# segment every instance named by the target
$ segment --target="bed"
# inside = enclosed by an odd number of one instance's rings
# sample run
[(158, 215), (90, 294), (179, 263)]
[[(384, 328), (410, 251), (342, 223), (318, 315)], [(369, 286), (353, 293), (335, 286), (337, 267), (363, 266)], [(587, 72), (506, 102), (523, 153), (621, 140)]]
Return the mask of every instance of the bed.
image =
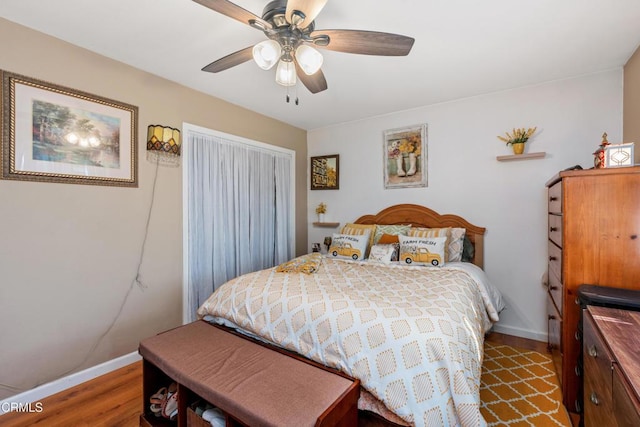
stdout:
[(356, 261), (312, 254), (296, 259), (303, 266), (313, 265), (315, 271), (282, 273), (275, 267), (235, 278), (217, 289), (198, 310), (198, 316), (211, 322), (232, 328), (258, 340), (275, 345), (360, 379), (363, 388), (359, 404), (361, 425), (472, 426), (487, 425), (480, 413), (479, 392), (484, 336), (504, 306), (500, 295), (488, 280), (482, 269), (484, 228), (476, 226), (456, 215), (443, 215), (420, 205), (403, 204), (389, 207), (376, 214), (359, 217), (353, 224), (363, 225), (409, 225), (416, 229), (465, 228), (466, 243), (473, 248), (469, 262), (449, 262), (437, 267), (408, 265), (402, 262), (386, 264), (364, 260)]

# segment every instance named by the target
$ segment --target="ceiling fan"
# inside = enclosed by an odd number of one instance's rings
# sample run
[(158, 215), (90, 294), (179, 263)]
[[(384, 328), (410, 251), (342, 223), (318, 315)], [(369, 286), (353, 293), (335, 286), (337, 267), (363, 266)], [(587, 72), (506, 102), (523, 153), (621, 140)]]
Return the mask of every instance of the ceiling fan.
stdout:
[(327, 89), (327, 83), (321, 68), (324, 59), (321, 54), (315, 47), (340, 52), (369, 55), (390, 56), (404, 56), (409, 54), (415, 39), (402, 35), (371, 31), (337, 29), (329, 30), (315, 30), (315, 20), (328, 0), (273, 0), (266, 5), (260, 17), (227, 0), (193, 0), (197, 3), (262, 31), (268, 39), (255, 45), (230, 54), (213, 62), (201, 70), (216, 73), (246, 62), (253, 58), (260, 68), (268, 70), (277, 64), (276, 82), (284, 86), (294, 86), (298, 78), (311, 93), (317, 93)]

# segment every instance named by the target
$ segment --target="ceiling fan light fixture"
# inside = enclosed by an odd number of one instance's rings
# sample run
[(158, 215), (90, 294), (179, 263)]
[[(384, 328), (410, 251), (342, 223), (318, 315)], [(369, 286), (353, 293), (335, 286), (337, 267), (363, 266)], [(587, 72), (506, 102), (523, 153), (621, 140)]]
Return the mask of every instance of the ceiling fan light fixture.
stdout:
[(323, 63), (323, 57), (321, 53), (317, 50), (309, 45), (301, 44), (296, 50), (295, 56), (298, 63), (304, 72), (304, 73), (308, 75), (312, 75), (316, 73), (321, 67)]
[(283, 86), (294, 86), (296, 83), (296, 70), (293, 62), (280, 60), (276, 72), (276, 82)]
[(268, 70), (272, 68), (278, 61), (281, 55), (281, 46), (275, 41), (270, 39), (256, 44), (253, 48), (253, 58), (256, 63), (261, 69)]

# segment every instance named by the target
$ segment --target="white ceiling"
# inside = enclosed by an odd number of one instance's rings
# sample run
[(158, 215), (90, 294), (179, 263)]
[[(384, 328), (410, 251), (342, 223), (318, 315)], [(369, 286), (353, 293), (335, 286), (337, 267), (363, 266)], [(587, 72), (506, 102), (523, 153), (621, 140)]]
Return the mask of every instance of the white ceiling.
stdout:
[[(275, 83), (275, 70), (263, 71), (250, 61), (217, 74), (202, 72), (201, 68), (214, 60), (266, 39), (261, 32), (188, 0), (0, 0), (0, 16), (168, 79), (307, 130), (495, 91), (622, 67), (640, 44), (640, 0), (409, 0), (375, 1), (367, 0), (329, 1), (316, 20), (316, 29), (360, 29), (403, 34), (415, 38), (414, 47), (408, 57), (379, 57), (348, 54), (322, 50), (325, 58), (323, 69), (329, 89), (313, 96), (299, 83), (297, 89), (300, 105), (285, 102), (286, 89)], [(235, 0), (236, 4), (260, 16), (268, 0)]]

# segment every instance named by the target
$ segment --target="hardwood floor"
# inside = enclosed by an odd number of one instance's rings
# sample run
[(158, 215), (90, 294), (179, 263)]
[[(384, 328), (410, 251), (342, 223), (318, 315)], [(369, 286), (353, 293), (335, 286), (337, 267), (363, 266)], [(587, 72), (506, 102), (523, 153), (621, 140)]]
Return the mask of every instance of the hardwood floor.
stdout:
[[(137, 426), (139, 422), (139, 415), (142, 409), (142, 361), (130, 365), (51, 396), (42, 401), (42, 413), (10, 413), (0, 416), (0, 426), (7, 427), (43, 426), (50, 427), (90, 427), (113, 427), (120, 426), (124, 427)], [(487, 336), (486, 340), (494, 343), (501, 344), (543, 352), (547, 352), (546, 343), (515, 337), (494, 332)]]
[(548, 353), (547, 343), (509, 335), (499, 333), (495, 332), (491, 332), (490, 334), (485, 337), (485, 341), (491, 342), (497, 344), (502, 344), (510, 346), (529, 350), (533, 350), (542, 353)]
[(51, 396), (42, 401), (42, 413), (23, 413), (13, 412), (0, 416), (0, 425), (4, 427), (42, 426), (51, 427), (81, 427), (106, 426), (113, 427), (120, 426), (124, 427), (137, 426), (139, 422), (139, 416), (142, 409), (142, 362), (137, 362)]

